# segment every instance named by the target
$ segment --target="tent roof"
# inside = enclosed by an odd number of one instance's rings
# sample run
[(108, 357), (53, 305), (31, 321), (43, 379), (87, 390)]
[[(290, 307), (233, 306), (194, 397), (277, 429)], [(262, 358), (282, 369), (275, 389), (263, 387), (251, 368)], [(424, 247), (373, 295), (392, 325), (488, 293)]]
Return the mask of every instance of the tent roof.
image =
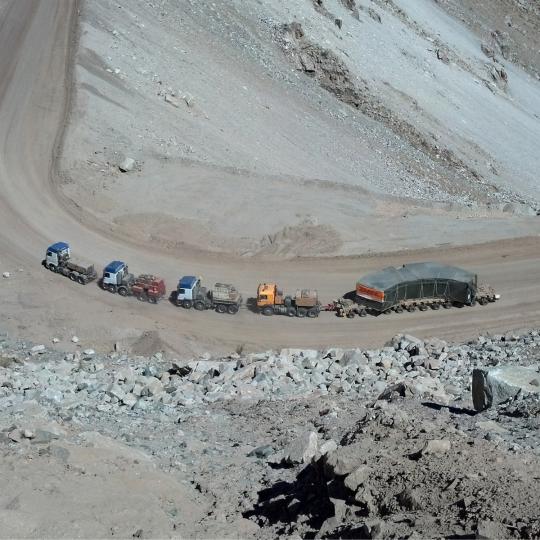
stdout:
[(369, 274), (361, 278), (357, 283), (374, 289), (385, 290), (394, 286), (400, 283), (422, 280), (437, 279), (444, 279), (470, 283), (474, 283), (476, 279), (476, 275), (460, 268), (441, 264), (434, 262), (424, 262), (404, 265), (400, 268), (388, 267), (380, 271)]

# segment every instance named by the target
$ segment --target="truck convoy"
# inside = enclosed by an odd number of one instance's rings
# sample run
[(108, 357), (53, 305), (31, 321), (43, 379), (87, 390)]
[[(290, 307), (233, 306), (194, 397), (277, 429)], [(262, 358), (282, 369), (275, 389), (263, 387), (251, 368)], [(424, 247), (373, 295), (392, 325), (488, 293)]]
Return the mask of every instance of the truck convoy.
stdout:
[(219, 313), (237, 314), (242, 303), (242, 297), (235, 287), (229, 284), (215, 283), (213, 289), (209, 290), (201, 285), (201, 278), (193, 276), (183, 276), (178, 283), (176, 298), (176, 305), (189, 309), (192, 307), (197, 310), (215, 309)]
[(141, 301), (147, 301), (151, 303), (157, 303), (166, 293), (165, 285), (163, 279), (149, 274), (142, 274), (136, 277), (130, 273), (127, 265), (121, 261), (113, 261), (104, 268), (100, 284), (103, 289), (113, 293), (117, 293), (122, 296), (132, 295), (136, 297)]
[[(314, 318), (322, 311), (332, 311), (341, 317), (365, 316), (369, 313), (377, 315), (383, 313), (446, 308), (489, 304), (501, 298), (490, 286), (478, 284), (477, 275), (457, 267), (431, 262), (423, 262), (388, 268), (368, 274), (357, 281), (355, 290), (325, 306), (319, 302), (317, 289), (298, 289), (293, 296), (287, 295), (274, 283), (260, 283), (254, 301), (256, 311), (266, 316), (278, 314), (301, 318), (305, 317)], [(232, 284), (216, 283), (211, 290), (202, 286), (201, 277), (183, 276), (171, 297), (172, 302), (186, 309), (207, 310), (212, 309), (220, 313), (237, 314), (242, 304), (242, 296)], [(164, 279), (150, 274), (142, 274), (136, 277), (130, 273), (126, 263), (116, 260), (106, 265), (99, 283), (102, 289), (124, 296), (132, 295), (142, 301), (157, 303), (166, 293)], [(73, 281), (85, 284), (97, 278), (94, 266), (72, 260), (69, 244), (65, 242), (58, 242), (49, 246), (42, 264), (50, 270), (68, 277)]]
[(58, 242), (49, 246), (46, 252), (46, 256), (42, 263), (45, 267), (52, 271), (63, 275), (81, 284), (86, 284), (98, 277), (93, 265), (88, 265), (71, 258), (70, 246), (64, 242)]
[(274, 283), (263, 283), (258, 285), (256, 304), (259, 312), (266, 316), (277, 314), (287, 315), (291, 317), (308, 317), (313, 318), (318, 317), (321, 310), (321, 305), (318, 299), (318, 295), (317, 290), (303, 289), (297, 291), (293, 297), (284, 295), (282, 290)]

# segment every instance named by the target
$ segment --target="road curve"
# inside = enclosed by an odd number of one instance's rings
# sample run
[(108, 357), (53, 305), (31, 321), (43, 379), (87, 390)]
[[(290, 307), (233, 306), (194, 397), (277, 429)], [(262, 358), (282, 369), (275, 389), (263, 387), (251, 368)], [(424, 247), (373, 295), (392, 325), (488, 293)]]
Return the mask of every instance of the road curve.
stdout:
[[(532, 237), (467, 247), (438, 249), (355, 258), (294, 260), (285, 262), (268, 262), (257, 260), (226, 260), (215, 255), (187, 253), (179, 259), (150, 245), (134, 245), (107, 234), (107, 224), (89, 222), (57, 192), (54, 174), (54, 155), (64, 127), (69, 100), (71, 51), (78, 5), (70, 0), (0, 0), (0, 237), (0, 266), (13, 275), (0, 283), (0, 326), (29, 339), (42, 342), (58, 334), (67, 338), (75, 332), (86, 343), (109, 348), (117, 339), (135, 337), (145, 331), (157, 331), (165, 345), (181, 353), (187, 350), (232, 350), (241, 343), (252, 349), (274, 347), (376, 346), (399, 332), (409, 332), (423, 337), (431, 335), (447, 338), (467, 338), (481, 331), (502, 331), (540, 325), (539, 238)], [(353, 288), (356, 278), (368, 271), (385, 265), (432, 259), (464, 266), (479, 273), (481, 279), (495, 286), (503, 298), (496, 304), (469, 308), (342, 320), (326, 313), (314, 321), (278, 317), (264, 318), (244, 310), (234, 317), (208, 312), (186, 312), (165, 302), (156, 307), (104, 293), (94, 283), (83, 288), (40, 267), (46, 245), (55, 240), (68, 240), (76, 252), (100, 266), (114, 258), (124, 258), (134, 272), (151, 271), (162, 274), (171, 288), (181, 274), (197, 272), (209, 283), (216, 280), (234, 282), (245, 295), (253, 292), (261, 280), (276, 280), (288, 291), (301, 287), (316, 287), (325, 302)]]

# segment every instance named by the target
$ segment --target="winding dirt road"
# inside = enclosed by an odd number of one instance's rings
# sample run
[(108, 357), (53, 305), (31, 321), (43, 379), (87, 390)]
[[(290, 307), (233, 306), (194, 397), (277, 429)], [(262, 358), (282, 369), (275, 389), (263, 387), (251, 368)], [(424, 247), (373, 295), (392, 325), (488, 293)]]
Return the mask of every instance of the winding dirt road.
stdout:
[[(229, 260), (213, 255), (167, 253), (148, 245), (136, 245), (108, 236), (106, 224), (89, 223), (77, 214), (77, 208), (59, 194), (55, 186), (54, 157), (61, 138), (69, 105), (71, 47), (75, 44), (74, 29), (77, 21), (77, 4), (70, 0), (0, 0), (0, 270), (11, 272), (11, 277), (0, 281), (0, 326), (21, 337), (47, 343), (54, 335), (68, 340), (75, 333), (84, 345), (107, 349), (118, 339), (138, 337), (144, 331), (157, 331), (164, 344), (175, 351), (231, 351), (241, 343), (252, 349), (271, 347), (378, 346), (400, 331), (423, 337), (433, 335), (445, 338), (467, 338), (481, 331), (504, 331), (540, 325), (539, 238), (532, 237), (463, 248), (444, 247), (421, 252), (341, 259), (295, 260), (284, 262), (269, 262), (257, 260)], [(100, 265), (118, 257), (129, 262), (132, 272), (152, 271), (162, 274), (171, 288), (182, 274), (199, 273), (208, 284), (216, 280), (234, 282), (246, 296), (254, 292), (259, 281), (274, 280), (290, 291), (303, 286), (318, 288), (324, 302), (352, 289), (357, 278), (365, 272), (385, 265), (432, 259), (464, 266), (479, 273), (481, 280), (491, 283), (503, 297), (497, 304), (480, 307), (343, 320), (325, 313), (317, 320), (303, 320), (280, 317), (263, 318), (244, 310), (234, 317), (208, 312), (186, 312), (165, 302), (157, 307), (105, 293), (94, 284), (82, 287), (40, 267), (46, 245), (57, 240), (68, 240), (75, 252)]]

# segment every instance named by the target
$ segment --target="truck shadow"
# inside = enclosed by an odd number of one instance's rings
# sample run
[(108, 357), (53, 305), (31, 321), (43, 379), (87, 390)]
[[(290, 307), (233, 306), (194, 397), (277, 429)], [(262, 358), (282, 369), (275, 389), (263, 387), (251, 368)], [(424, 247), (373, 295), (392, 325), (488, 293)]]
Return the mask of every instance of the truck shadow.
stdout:
[(246, 300), (245, 305), (246, 307), (250, 312), (258, 314), (257, 301), (258, 300), (254, 297), (247, 297)]

